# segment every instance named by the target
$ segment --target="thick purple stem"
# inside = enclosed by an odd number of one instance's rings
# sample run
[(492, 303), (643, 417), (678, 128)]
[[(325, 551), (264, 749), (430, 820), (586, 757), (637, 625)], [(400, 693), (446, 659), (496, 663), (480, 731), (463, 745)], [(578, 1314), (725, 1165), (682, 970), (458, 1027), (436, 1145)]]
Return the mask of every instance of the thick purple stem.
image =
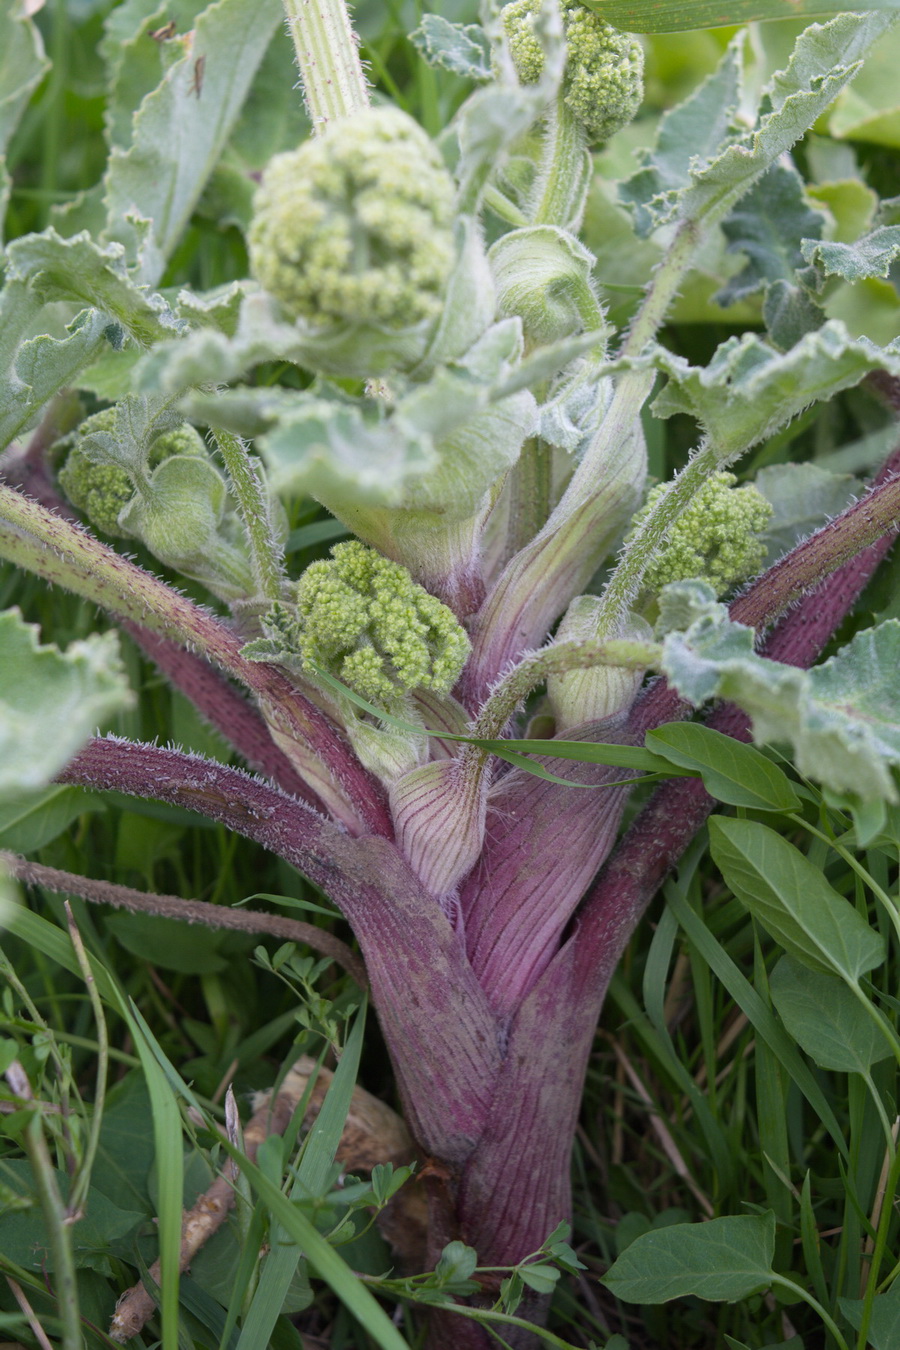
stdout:
[(202, 813), (286, 859), (325, 892), (347, 917), (362, 948), (374, 1001), (397, 1072), (400, 1089), (410, 1125), (423, 1148), (450, 1163), (461, 1164), (471, 1152), (483, 1130), (500, 1061), (498, 1029), (459, 940), (438, 903), (424, 890), (392, 842), (376, 837), (354, 839), (298, 801), (245, 772), (179, 751), (108, 738), (92, 740), (58, 777), (61, 782), (162, 800)]
[(219, 673), (201, 657), (186, 651), (175, 643), (130, 622), (123, 622), (123, 628), (168, 679), (172, 685), (187, 697), (200, 713), (239, 753), (252, 769), (265, 775), (284, 791), (304, 801), (315, 810), (325, 813), (327, 808), (296, 771), (286, 755), (274, 744), (264, 721), (256, 709)]

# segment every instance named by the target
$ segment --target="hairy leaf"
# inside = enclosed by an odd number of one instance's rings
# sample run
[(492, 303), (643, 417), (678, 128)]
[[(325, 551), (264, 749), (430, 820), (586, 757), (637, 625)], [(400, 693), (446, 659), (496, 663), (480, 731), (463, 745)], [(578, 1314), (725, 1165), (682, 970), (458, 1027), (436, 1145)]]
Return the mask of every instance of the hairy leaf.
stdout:
[(491, 79), (490, 46), (483, 28), (477, 24), (455, 24), (436, 14), (425, 14), (419, 27), (410, 36), (410, 40), (430, 65), (441, 67), (467, 79), (482, 82)]
[[(107, 236), (124, 244), (128, 261), (136, 264), (140, 281), (157, 282), (221, 154), (282, 12), (276, 0), (216, 0), (199, 18), (193, 31), (183, 39), (184, 54), (167, 72), (159, 87), (145, 99), (134, 119), (133, 142), (127, 151), (114, 147), (106, 177)], [(150, 230), (138, 222), (151, 222)]]
[(900, 254), (900, 225), (887, 225), (876, 229), (851, 244), (839, 242), (817, 242), (812, 239), (803, 240), (802, 251), (804, 260), (820, 269), (823, 277), (839, 276), (851, 282), (874, 277), (888, 277), (891, 266)]
[(768, 549), (764, 566), (768, 566), (797, 543), (846, 508), (862, 488), (860, 481), (851, 475), (831, 473), (812, 463), (775, 465), (762, 469), (754, 480), (755, 485), (773, 507), (773, 516), (763, 536)]
[(147, 346), (154, 341), (171, 337), (181, 326), (164, 298), (131, 281), (126, 268), (124, 250), (119, 243), (100, 248), (85, 232), (64, 239), (51, 228), (42, 234), (28, 235), (12, 243), (7, 252), (10, 277), (27, 283), (43, 302), (69, 300), (95, 307), (120, 323), (125, 330), (142, 345)]
[(23, 790), (46, 785), (93, 734), (99, 721), (130, 705), (132, 699), (120, 661), (116, 636), (110, 633), (71, 643), (65, 654), (53, 645), (40, 645), (36, 626), (24, 623), (17, 609), (0, 613), (0, 797), (17, 796)]
[(664, 641), (663, 670), (680, 694), (695, 704), (719, 697), (736, 703), (751, 715), (754, 738), (760, 742), (787, 742), (794, 751), (798, 771), (836, 789), (855, 793), (864, 800), (881, 797), (893, 802), (898, 798), (889, 767), (900, 762), (900, 621), (894, 620), (860, 633), (828, 662), (807, 671), (767, 660), (754, 654), (752, 629), (707, 617), (683, 634), (670, 633)]
[[(739, 47), (732, 43), (719, 70), (684, 104), (661, 121), (657, 149), (644, 155), (644, 167), (622, 186), (623, 199), (633, 208), (639, 233), (644, 234), (669, 221), (695, 222), (719, 220), (783, 154), (809, 129), (858, 70), (867, 48), (896, 21), (892, 13), (868, 13), (859, 15), (843, 14), (823, 25), (813, 25), (799, 36), (787, 68), (776, 73), (763, 91), (757, 123), (749, 133), (735, 123), (734, 114), (739, 94)], [(684, 186), (686, 168), (689, 172), (689, 184)]]
[(793, 282), (795, 272), (807, 256), (800, 242), (820, 240), (825, 218), (822, 213), (813, 209), (804, 197), (802, 181), (795, 170), (777, 162), (753, 186), (722, 224), (722, 229), (728, 241), (728, 252), (743, 252), (747, 259), (746, 267), (714, 296), (719, 305), (728, 306), (778, 280)]
[(900, 338), (884, 348), (864, 337), (853, 339), (842, 322), (833, 319), (816, 331), (808, 333), (784, 353), (752, 333), (729, 339), (717, 349), (707, 367), (692, 367), (687, 360), (657, 348), (651, 359), (669, 375), (669, 381), (652, 405), (655, 415), (666, 418), (677, 412), (692, 414), (705, 427), (724, 465), (744, 450), (771, 435), (810, 404), (829, 399), (842, 390), (856, 385), (870, 372), (881, 369), (900, 376)]

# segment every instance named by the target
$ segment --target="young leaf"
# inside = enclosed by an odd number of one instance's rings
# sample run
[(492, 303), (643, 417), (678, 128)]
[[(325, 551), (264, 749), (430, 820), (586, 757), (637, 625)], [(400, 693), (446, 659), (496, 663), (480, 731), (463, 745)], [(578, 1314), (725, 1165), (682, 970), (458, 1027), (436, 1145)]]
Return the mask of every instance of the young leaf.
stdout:
[(743, 252), (747, 259), (746, 267), (713, 297), (720, 305), (727, 306), (779, 280), (793, 282), (796, 270), (803, 264), (805, 253), (801, 251), (801, 241), (812, 242), (820, 240), (825, 216), (811, 207), (804, 196), (802, 181), (796, 171), (781, 163), (775, 163), (749, 191), (721, 225), (728, 242), (728, 253)]
[(0, 613), (0, 797), (20, 794), (22, 789), (43, 788), (94, 733), (97, 723), (130, 705), (132, 698), (120, 660), (116, 636), (112, 632), (71, 643), (65, 654), (53, 645), (39, 645), (37, 626), (25, 624), (16, 609)]
[(770, 934), (798, 961), (816, 972), (839, 975), (853, 985), (863, 973), (881, 964), (885, 955), (885, 941), (846, 900), (830, 886), (820, 870), (809, 862), (792, 844), (768, 827), (754, 821), (728, 819), (714, 815), (709, 822), (712, 855), (726, 884)]
[(770, 1211), (760, 1216), (739, 1216), (714, 1219), (702, 1224), (678, 1224), (646, 1233), (635, 1240), (616, 1261), (601, 1281), (618, 1297), (628, 1302), (655, 1304), (691, 1295), (711, 1300), (732, 1301), (746, 1297), (771, 1283), (775, 1239), (775, 1215)]
[(466, 79), (483, 82), (491, 79), (490, 44), (481, 25), (452, 23), (437, 14), (425, 14), (419, 27), (410, 36), (410, 41), (430, 65), (444, 68)]
[(29, 283), (36, 295), (44, 302), (68, 300), (95, 307), (117, 321), (142, 346), (170, 337), (182, 327), (161, 295), (147, 293), (146, 288), (137, 286), (128, 275), (122, 246), (114, 243), (101, 249), (85, 232), (64, 240), (53, 228), (41, 234), (26, 236), (12, 243), (7, 250), (10, 277)]
[(779, 961), (770, 978), (772, 1000), (788, 1032), (820, 1067), (841, 1072), (868, 1073), (872, 1065), (892, 1054), (892, 1048), (885, 1035), (866, 1012), (859, 1000), (837, 976), (819, 973), (784, 956)]
[(862, 631), (832, 659), (808, 672), (767, 660), (754, 654), (752, 630), (708, 618), (695, 624), (685, 634), (671, 633), (665, 638), (662, 668), (682, 696), (697, 704), (714, 697), (732, 700), (751, 715), (754, 738), (760, 742), (787, 742), (793, 747), (798, 771), (838, 790), (857, 793), (864, 801), (880, 797), (892, 802), (898, 799), (889, 766), (900, 762), (900, 621), (891, 620), (875, 629)]
[(817, 242), (813, 239), (805, 239), (801, 247), (804, 260), (819, 269), (823, 279), (832, 276), (839, 276), (851, 282), (874, 277), (888, 277), (892, 264), (900, 254), (900, 225), (890, 225), (876, 229), (851, 244), (839, 242)]
[(871, 371), (884, 370), (895, 376), (900, 375), (900, 340), (884, 348), (864, 337), (853, 338), (842, 321), (830, 320), (817, 330), (805, 334), (793, 347), (783, 353), (753, 333), (729, 339), (717, 349), (707, 367), (692, 367), (686, 359), (657, 348), (652, 354), (653, 363), (668, 374), (669, 380), (652, 405), (653, 414), (664, 419), (681, 412), (694, 416), (708, 432), (723, 465), (777, 430), (812, 403), (829, 399), (842, 390), (856, 385)]
[(791, 811), (799, 809), (800, 801), (785, 773), (753, 747), (701, 725), (690, 723), (672, 723), (647, 733), (645, 740), (646, 747), (682, 768), (699, 771), (708, 792), (718, 800), (728, 804), (762, 810)]

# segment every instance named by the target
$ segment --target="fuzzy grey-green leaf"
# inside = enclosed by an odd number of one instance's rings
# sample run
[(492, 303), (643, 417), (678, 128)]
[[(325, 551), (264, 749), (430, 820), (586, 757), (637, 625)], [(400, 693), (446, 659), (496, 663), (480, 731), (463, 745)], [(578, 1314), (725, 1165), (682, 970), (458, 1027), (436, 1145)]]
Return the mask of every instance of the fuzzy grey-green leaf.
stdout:
[(0, 614), (0, 799), (46, 785), (94, 733), (98, 723), (130, 705), (132, 698), (119, 657), (116, 635), (109, 633), (71, 643), (65, 654), (53, 645), (40, 645), (36, 626), (25, 624), (17, 610), (7, 610)]

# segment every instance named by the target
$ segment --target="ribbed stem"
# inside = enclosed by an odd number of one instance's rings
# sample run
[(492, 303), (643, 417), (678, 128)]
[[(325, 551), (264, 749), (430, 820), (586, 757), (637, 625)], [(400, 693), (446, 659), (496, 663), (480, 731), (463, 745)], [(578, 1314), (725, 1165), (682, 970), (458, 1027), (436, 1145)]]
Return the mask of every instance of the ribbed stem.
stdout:
[(288, 28), (294, 44), (308, 111), (315, 130), (319, 132), (330, 122), (369, 107), (368, 87), (359, 57), (357, 40), (352, 28), (344, 0), (283, 0)]

